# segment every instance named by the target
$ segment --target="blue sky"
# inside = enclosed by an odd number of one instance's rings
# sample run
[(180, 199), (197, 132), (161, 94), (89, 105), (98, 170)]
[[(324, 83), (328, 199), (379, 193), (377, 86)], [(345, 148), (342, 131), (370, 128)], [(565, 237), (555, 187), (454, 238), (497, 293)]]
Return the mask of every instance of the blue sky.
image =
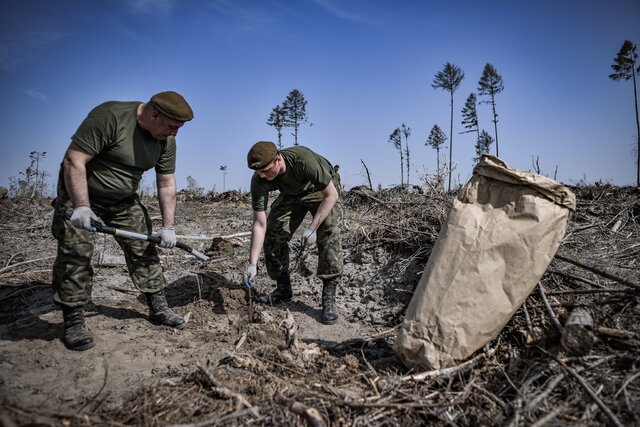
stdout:
[[(413, 129), (409, 142), (413, 184), (436, 169), (435, 151), (424, 144), (434, 123), (449, 134), (449, 94), (431, 87), (434, 76), (449, 61), (465, 71), (465, 78), (454, 95), (453, 182), (465, 183), (472, 171), (474, 136), (462, 132), (460, 111), (469, 93), (476, 91), (485, 63), (491, 63), (504, 78), (504, 91), (497, 96), (498, 132), (501, 158), (513, 167), (529, 171), (536, 157), (543, 173), (567, 183), (603, 181), (625, 186), (635, 183), (635, 125), (632, 82), (609, 80), (613, 59), (626, 38), (640, 45), (640, 3), (636, 0), (501, 1), (275, 0), (119, 0), (103, 1), (66, 0), (5, 1), (0, 23), (0, 124), (4, 132), (0, 155), (0, 185), (7, 187), (10, 178), (26, 168), (30, 151), (47, 152), (42, 168), (51, 174), (50, 183), (55, 183), (59, 164), (75, 130), (91, 108), (107, 100), (146, 100), (157, 91), (174, 90), (183, 94), (195, 110), (195, 119), (185, 125), (178, 135), (177, 187), (184, 188), (189, 174), (205, 189), (223, 190), (222, 164), (227, 166), (225, 189), (248, 189), (251, 172), (246, 166), (246, 152), (255, 141), (276, 138), (276, 131), (265, 123), (271, 110), (295, 87), (305, 95), (310, 123), (300, 128), (299, 141), (341, 166), (342, 181), (349, 187), (366, 183), (362, 161), (368, 166), (374, 185), (389, 186), (400, 183), (399, 154), (388, 141), (389, 134), (403, 123)], [(493, 134), (489, 104), (479, 105), (480, 127)], [(284, 145), (292, 145), (293, 137), (285, 130)], [(154, 182), (150, 171), (144, 181)]]

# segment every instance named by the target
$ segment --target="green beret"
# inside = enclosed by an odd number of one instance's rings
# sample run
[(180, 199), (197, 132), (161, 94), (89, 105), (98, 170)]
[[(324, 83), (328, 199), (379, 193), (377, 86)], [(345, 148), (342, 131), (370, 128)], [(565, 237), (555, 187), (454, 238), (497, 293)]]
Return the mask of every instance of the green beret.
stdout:
[(274, 160), (278, 152), (275, 144), (270, 141), (259, 141), (252, 146), (248, 153), (247, 160), (249, 168), (255, 170), (262, 169)]
[(181, 95), (176, 92), (170, 91), (164, 91), (156, 94), (152, 96), (150, 102), (156, 109), (166, 116), (179, 121), (184, 122), (191, 120), (194, 116), (191, 108), (185, 99)]

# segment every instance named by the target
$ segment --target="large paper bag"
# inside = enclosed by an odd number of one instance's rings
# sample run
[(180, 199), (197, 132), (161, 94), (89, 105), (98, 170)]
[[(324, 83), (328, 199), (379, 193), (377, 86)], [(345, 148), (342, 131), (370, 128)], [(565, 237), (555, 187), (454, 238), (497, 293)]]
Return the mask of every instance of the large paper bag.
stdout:
[(395, 342), (396, 352), (407, 367), (419, 370), (437, 369), (452, 366), (467, 358), (497, 335), (528, 296), (549, 265), (557, 250), (565, 233), (570, 214), (575, 208), (575, 196), (570, 190), (553, 180), (539, 175), (512, 169), (496, 157), (485, 155), (475, 168), (472, 178), (461, 190), (441, 231), (408, 308)]

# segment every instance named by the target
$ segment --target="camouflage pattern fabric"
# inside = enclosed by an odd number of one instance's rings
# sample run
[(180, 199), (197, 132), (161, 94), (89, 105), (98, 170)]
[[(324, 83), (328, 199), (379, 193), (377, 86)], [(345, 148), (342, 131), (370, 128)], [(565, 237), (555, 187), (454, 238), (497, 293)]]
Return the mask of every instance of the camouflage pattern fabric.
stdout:
[[(55, 210), (51, 230), (58, 243), (57, 257), (54, 264), (52, 284), (54, 301), (58, 304), (69, 307), (79, 307), (85, 305), (91, 298), (93, 271), (91, 264), (94, 246), (94, 234), (88, 231), (76, 228), (71, 224), (70, 219), (73, 210), (70, 201), (58, 198), (54, 203)], [(153, 293), (164, 289), (166, 283), (155, 245), (148, 242), (115, 237), (124, 253), (128, 270), (135, 287), (144, 293)], [(103, 206), (92, 203), (91, 208), (105, 225), (145, 234), (150, 234), (152, 229), (151, 221), (146, 209), (136, 195), (117, 205)]]
[[(289, 250), (288, 243), (307, 213), (315, 214), (322, 200), (322, 193), (316, 192), (304, 197), (288, 196), (281, 194), (273, 203), (267, 219), (267, 228), (264, 245), (265, 260), (268, 274), (272, 279), (277, 280), (289, 271)], [(341, 278), (343, 270), (343, 264), (340, 229), (343, 221), (342, 206), (338, 200), (330, 213), (317, 230), (318, 264), (317, 276), (324, 281)]]

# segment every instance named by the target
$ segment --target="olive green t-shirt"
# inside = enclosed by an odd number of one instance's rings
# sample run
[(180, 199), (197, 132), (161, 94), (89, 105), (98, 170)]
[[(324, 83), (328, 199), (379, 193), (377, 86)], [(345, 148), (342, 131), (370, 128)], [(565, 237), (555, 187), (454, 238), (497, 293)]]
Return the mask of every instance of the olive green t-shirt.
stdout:
[[(171, 136), (163, 140), (156, 139), (137, 123), (137, 110), (141, 102), (119, 102), (113, 101), (104, 103), (94, 108), (85, 119), (72, 137), (72, 141), (85, 151), (94, 156), (86, 165), (90, 200), (100, 203), (115, 203), (133, 195), (137, 190), (140, 181), (144, 172), (155, 167), (156, 174), (171, 174), (175, 172), (176, 154), (176, 145), (175, 138)], [(63, 177), (62, 169), (59, 177)]]
[(286, 195), (302, 197), (311, 193), (324, 190), (328, 186), (332, 179), (334, 171), (328, 160), (309, 149), (303, 146), (295, 146), (280, 150), (286, 166), (285, 174), (277, 176), (272, 182), (259, 177), (257, 172), (252, 176), (251, 185), (252, 207), (254, 211), (267, 211), (268, 197), (270, 191), (278, 190)]

